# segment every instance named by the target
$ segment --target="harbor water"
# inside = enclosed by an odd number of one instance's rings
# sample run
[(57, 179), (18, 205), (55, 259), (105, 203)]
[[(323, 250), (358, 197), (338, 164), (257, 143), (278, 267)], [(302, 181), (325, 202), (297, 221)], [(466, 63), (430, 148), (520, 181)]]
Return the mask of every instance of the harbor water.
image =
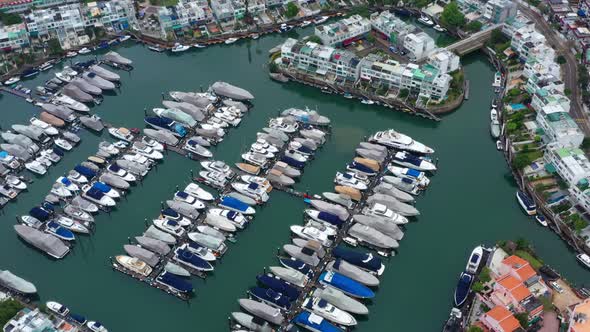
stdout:
[[(226, 139), (212, 150), (215, 158), (233, 164), (255, 139), (257, 131), (266, 126), (268, 118), (289, 107), (313, 107), (333, 120), (332, 134), (305, 171), (296, 189), (313, 193), (333, 190), (333, 175), (352, 159), (357, 143), (375, 131), (393, 128), (435, 148), (440, 167), (427, 192), (416, 201), (422, 215), (406, 227), (406, 233), (396, 256), (386, 260), (386, 269), (376, 297), (369, 305), (370, 315), (359, 322), (358, 331), (438, 331), (449, 312), (457, 279), (473, 247), (479, 244), (491, 245), (500, 239), (528, 238), (542, 258), (576, 284), (583, 284), (590, 274), (577, 264), (574, 255), (558, 237), (523, 214), (515, 200), (515, 186), (505, 162), (489, 134), (489, 107), (493, 94), (492, 83), (494, 71), (483, 55), (477, 53), (462, 59), (470, 84), (470, 98), (457, 110), (438, 123), (331, 95), (294, 83), (282, 84), (269, 80), (266, 66), (268, 51), (282, 40), (285, 36), (268, 36), (255, 41), (241, 41), (229, 46), (216, 46), (179, 55), (156, 54), (130, 42), (116, 50), (134, 61), (135, 71), (121, 73), (122, 87), (114, 94), (105, 96), (104, 103), (92, 109), (107, 122), (127, 127), (143, 127), (144, 108), (160, 107), (162, 92), (199, 90), (218, 80), (246, 88), (255, 95), (254, 106), (238, 128), (230, 130)], [(15, 216), (26, 213), (33, 205), (40, 203), (55, 179), (95, 152), (99, 141), (111, 139), (106, 131), (100, 136), (81, 129), (82, 143), (43, 177), (36, 178), (30, 189), (4, 208), (0, 224), (0, 268), (10, 270), (36, 284), (42, 302), (51, 299), (68, 305), (73, 311), (101, 321), (111, 331), (227, 331), (229, 312), (240, 310), (237, 302), (256, 281), (255, 277), (265, 266), (277, 265), (276, 249), (289, 241), (289, 225), (301, 223), (304, 205), (301, 200), (280, 192), (272, 192), (270, 202), (259, 209), (252, 224), (238, 235), (238, 242), (229, 244), (229, 250), (206, 280), (192, 278), (197, 295), (187, 303), (111, 269), (109, 257), (122, 253), (128, 238), (140, 235), (146, 227), (144, 219), (150, 221), (158, 215), (161, 202), (171, 197), (177, 185), (183, 188), (189, 180), (190, 170), (199, 171), (198, 163), (172, 153), (121, 201), (111, 214), (102, 213), (96, 219), (96, 232), (90, 237), (80, 236), (72, 253), (62, 260), (54, 261), (23, 243), (13, 231)], [(4, 131), (15, 123), (26, 123), (37, 111), (23, 100), (5, 94), (0, 98), (1, 126)], [(32, 88), (53, 75), (51, 70), (24, 84)]]

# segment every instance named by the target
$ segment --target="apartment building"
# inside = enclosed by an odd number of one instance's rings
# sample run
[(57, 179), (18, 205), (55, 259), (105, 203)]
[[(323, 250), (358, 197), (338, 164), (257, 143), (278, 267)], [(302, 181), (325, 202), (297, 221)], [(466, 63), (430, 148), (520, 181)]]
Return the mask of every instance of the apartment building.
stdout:
[(517, 14), (517, 2), (510, 0), (489, 0), (485, 5), (483, 12), (483, 17), (493, 23), (497, 24), (506, 22), (506, 21), (514, 18)]
[(537, 112), (536, 120), (540, 128), (543, 128), (543, 138), (546, 143), (552, 143), (559, 147), (579, 148), (584, 138), (584, 134), (579, 128), (576, 123), (566, 111), (560, 105), (549, 105)]
[(560, 147), (556, 145), (554, 146), (549, 146), (545, 154), (544, 158), (547, 162), (552, 164), (561, 178), (571, 186), (575, 186), (585, 182), (587, 185), (587, 179), (590, 178), (590, 162), (583, 152), (583, 151), (578, 148), (574, 148)]
[(404, 37), (408, 34), (416, 30), (414, 26), (403, 21), (389, 11), (384, 11), (380, 13), (373, 13), (371, 16), (371, 27), (381, 38), (389, 41), (392, 45), (400, 47), (403, 46)]
[(439, 49), (434, 53), (430, 55), (427, 62), (439, 71), (443, 73), (449, 73), (459, 69), (460, 65), (460, 57), (453, 53), (445, 49)]
[(363, 38), (371, 29), (371, 22), (367, 19), (359, 15), (355, 15), (330, 24), (320, 25), (315, 27), (315, 35), (321, 39), (323, 45), (334, 47), (345, 46), (356, 40)]
[(404, 36), (403, 45), (404, 49), (408, 51), (408, 56), (411, 61), (421, 61), (428, 57), (435, 49), (436, 47), (434, 39), (424, 32), (420, 32), (416, 33), (410, 33)]
[(126, 0), (113, 0), (109, 1), (91, 2), (81, 8), (83, 12), (83, 17), (85, 26), (104, 27), (111, 28), (115, 31), (118, 31), (128, 29), (132, 26), (137, 24), (134, 6), (132, 1)]
[(165, 37), (169, 33), (186, 28), (196, 27), (202, 25), (212, 22), (214, 19), (213, 13), (211, 9), (208, 5), (207, 1), (202, 0), (200, 1), (182, 1), (173, 7), (158, 7), (158, 16), (160, 24), (161, 35)]
[(20, 49), (29, 45), (30, 43), (29, 36), (28, 32), (24, 23), (12, 25), (6, 26), (0, 26), (0, 50), (7, 52), (14, 50)]
[(63, 49), (67, 49), (90, 42), (90, 38), (85, 34), (85, 21), (81, 13), (81, 8), (79, 4), (69, 4), (45, 9), (38, 9), (31, 12), (25, 16), (25, 20), (30, 36), (34, 38), (46, 39), (53, 38), (58, 39)]
[(234, 12), (235, 13), (232, 1), (230, 0), (211, 0), (211, 8), (215, 17), (217, 21), (222, 22), (226, 22), (235, 20)]

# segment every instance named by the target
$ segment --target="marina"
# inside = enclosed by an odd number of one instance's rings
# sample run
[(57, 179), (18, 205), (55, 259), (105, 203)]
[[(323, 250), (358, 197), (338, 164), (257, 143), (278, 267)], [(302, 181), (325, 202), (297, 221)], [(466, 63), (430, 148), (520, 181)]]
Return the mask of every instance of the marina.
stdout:
[[(224, 141), (211, 149), (216, 159), (231, 165), (238, 162), (246, 144), (252, 143), (256, 133), (278, 112), (294, 105), (316, 109), (332, 120), (331, 136), (292, 190), (302, 193), (320, 193), (334, 190), (334, 172), (350, 161), (352, 152), (366, 135), (391, 127), (436, 146), (440, 168), (428, 191), (419, 198), (421, 214), (404, 239), (382, 276), (376, 298), (365, 306), (370, 309), (369, 319), (358, 319), (357, 331), (373, 331), (384, 325), (401, 330), (437, 330), (448, 315), (446, 308), (450, 305), (459, 271), (465, 268), (465, 260), (473, 247), (479, 243), (491, 243), (500, 238), (528, 236), (546, 261), (576, 282), (585, 281), (587, 273), (560, 241), (524, 216), (515, 201), (515, 188), (506, 173), (504, 159), (489, 148), (489, 102), (492, 98), (489, 86), (494, 72), (483, 57), (475, 54), (464, 59), (466, 77), (471, 78), (470, 98), (459, 110), (436, 123), (335, 97), (304, 86), (287, 87), (270, 81), (262, 68), (267, 58), (267, 50), (280, 42), (281, 36), (262, 36), (258, 41), (242, 42), (175, 57), (152, 53), (138, 45), (122, 47), (116, 51), (134, 61), (133, 84), (123, 84), (116, 98), (106, 98), (95, 110), (104, 121), (129, 128), (144, 127), (143, 109), (161, 104), (161, 91), (178, 90), (188, 91), (221, 80), (246, 88), (256, 96), (254, 109)], [(155, 292), (121, 273), (113, 273), (108, 257), (121, 253), (128, 236), (141, 234), (146, 228), (144, 219), (159, 215), (161, 199), (170, 197), (176, 186), (187, 181), (191, 169), (196, 170), (195, 162), (175, 153), (169, 153), (157, 171), (144, 179), (142, 186), (126, 195), (127, 201), (110, 214), (102, 213), (97, 216), (96, 237), (80, 243), (72, 254), (57, 264), (25, 246), (12, 231), (14, 216), (25, 212), (42, 198), (56, 178), (96, 151), (99, 142), (109, 138), (106, 130), (100, 136), (81, 130), (81, 143), (54, 168), (55, 176), (40, 178), (18, 197), (19, 204), (9, 204), (4, 208), (5, 228), (2, 237), (2, 248), (11, 254), (4, 259), (6, 267), (35, 282), (40, 291), (42, 301), (55, 297), (72, 308), (84, 308), (88, 317), (99, 317), (109, 330), (153, 330), (202, 328), (213, 331), (226, 329), (228, 313), (237, 309), (236, 299), (253, 285), (254, 278), (265, 266), (280, 265), (272, 253), (286, 242), (288, 226), (300, 223), (302, 211), (307, 208), (301, 200), (274, 190), (268, 204), (257, 211), (255, 224), (239, 234), (239, 240), (207, 279), (192, 278), (191, 282), (199, 294), (187, 304), (161, 292)], [(37, 113), (32, 105), (19, 98), (4, 94), (0, 102), (9, 109), (3, 124), (24, 123)], [(130, 320), (120, 312), (138, 315), (159, 315), (166, 311), (167, 319)], [(49, 71), (40, 74), (39, 79), (23, 83), (32, 89), (54, 74)], [(432, 313), (432, 320), (421, 319), (417, 307)], [(166, 73), (154, 70), (154, 66), (166, 67)], [(503, 209), (489, 207), (492, 199)], [(76, 275), (76, 278), (63, 278), (64, 274)], [(101, 287), (88, 287), (89, 283), (101, 284)], [(89, 296), (95, 305), (87, 306)], [(432, 276), (436, 270), (437, 280), (433, 283)], [(35, 278), (41, 272), (44, 278)]]

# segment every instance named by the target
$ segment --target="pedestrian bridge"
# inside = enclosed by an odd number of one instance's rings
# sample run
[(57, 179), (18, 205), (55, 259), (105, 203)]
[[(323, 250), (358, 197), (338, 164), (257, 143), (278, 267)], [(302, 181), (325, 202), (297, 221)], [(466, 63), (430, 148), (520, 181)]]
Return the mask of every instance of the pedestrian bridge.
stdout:
[(462, 56), (478, 49), (484, 46), (487, 41), (491, 38), (492, 31), (496, 29), (501, 28), (504, 24), (496, 24), (483, 30), (473, 34), (467, 38), (458, 41), (446, 47), (447, 50), (455, 53)]

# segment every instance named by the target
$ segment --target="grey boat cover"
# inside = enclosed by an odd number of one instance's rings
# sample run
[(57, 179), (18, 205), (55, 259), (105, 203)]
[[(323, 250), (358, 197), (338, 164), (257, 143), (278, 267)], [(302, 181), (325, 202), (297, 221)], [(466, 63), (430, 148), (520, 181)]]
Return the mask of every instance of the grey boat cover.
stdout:
[(119, 64), (125, 65), (129, 65), (132, 64), (132, 60), (126, 58), (114, 51), (110, 51), (104, 55), (103, 58), (104, 60)]
[(87, 72), (83, 74), (82, 78), (87, 82), (103, 90), (114, 90), (116, 86), (115, 85), (115, 84), (109, 81), (104, 79), (92, 72)]
[(279, 309), (271, 306), (264, 303), (249, 299), (239, 299), (238, 302), (242, 308), (255, 316), (257, 316), (269, 322), (277, 325), (281, 325), (285, 319), (284, 316)]
[(136, 162), (131, 161), (123, 159), (120, 159), (116, 160), (117, 167), (118, 166), (132, 173), (139, 175), (143, 175), (148, 170), (147, 166), (145, 166)]
[(110, 81), (115, 82), (120, 80), (120, 75), (117, 74), (104, 68), (99, 66), (100, 65), (93, 65), (88, 69), (92, 72), (106, 80)]
[(313, 129), (304, 129), (299, 132), (302, 137), (307, 138), (313, 140), (318, 143), (322, 144), (324, 142), (325, 138), (325, 133), (319, 130)]
[(7, 270), (0, 270), (0, 284), (10, 289), (12, 289), (24, 294), (33, 294), (37, 292), (35, 285), (15, 275)]
[(221, 102), (226, 106), (232, 106), (238, 108), (241, 112), (245, 112), (248, 111), (248, 108), (244, 103), (237, 101), (226, 99)]
[(308, 240), (296, 237), (295, 236), (292, 240), (293, 244), (299, 247), (304, 248), (302, 247), (307, 247), (315, 251), (317, 255), (319, 258), (323, 258), (326, 254), (325, 248), (318, 241), (312, 240)]
[(38, 230), (25, 225), (17, 224), (19, 225), (14, 225), (14, 229), (19, 236), (28, 243), (32, 245), (42, 251), (46, 252), (52, 256), (57, 257), (63, 257), (69, 252), (69, 248), (60, 240), (53, 236)]
[(220, 231), (210, 226), (206, 225), (199, 225), (198, 227), (197, 225), (197, 230), (202, 233), (208, 235), (215, 237), (223, 241), (226, 241), (226, 238), (224, 234)]
[(74, 116), (74, 111), (68, 108), (61, 105), (55, 105), (47, 103), (46, 103), (41, 106), (43, 110), (65, 121), (71, 121)]
[(246, 204), (251, 205), (251, 206), (256, 205), (256, 201), (253, 199), (240, 193), (231, 191), (233, 192), (228, 193), (227, 196), (232, 197), (241, 201)]
[(304, 146), (312, 150), (317, 150), (318, 146), (316, 142), (316, 141), (306, 138), (297, 137), (293, 139), (295, 140), (294, 141), (298, 142)]
[(166, 203), (170, 208), (183, 215), (187, 217), (192, 219), (196, 219), (199, 215), (199, 213), (197, 209), (193, 206), (185, 202), (171, 200), (167, 200)]
[(344, 207), (323, 201), (319, 200), (311, 200), (310, 203), (313, 207), (321, 211), (327, 212), (335, 214), (342, 220), (346, 220), (351, 216), (348, 212)]
[(145, 135), (161, 143), (164, 143), (168, 145), (175, 145), (179, 142), (178, 138), (173, 135), (170, 131), (164, 130), (159, 130), (148, 128), (144, 128), (143, 131)]
[(182, 267), (171, 262), (167, 262), (165, 266), (164, 265), (164, 270), (170, 273), (181, 276), (188, 277), (190, 276), (190, 272), (189, 272), (185, 269)]
[(13, 130), (31, 139), (38, 141), (44, 138), (46, 136), (45, 135), (42, 129), (34, 126), (29, 126), (17, 124), (15, 124), (11, 126)]
[(291, 178), (293, 178), (301, 176), (301, 172), (285, 163), (286, 162), (278, 161), (273, 167), (273, 169), (279, 171), (285, 175)]
[(39, 148), (30, 138), (21, 134), (16, 134), (9, 132), (3, 132), (1, 135), (2, 139), (11, 144), (15, 144), (27, 149), (31, 148), (33, 151), (37, 151)]
[(385, 159), (387, 155), (387, 153), (379, 152), (379, 151), (361, 148), (357, 148), (356, 151), (357, 154), (362, 157), (372, 159), (377, 161), (381, 164)]
[(387, 183), (391, 184), (398, 189), (410, 194), (414, 194), (414, 193), (416, 189), (416, 185), (414, 184), (404, 182), (402, 179), (394, 176), (387, 176), (387, 175), (382, 177), (382, 180)]
[(52, 204), (56, 204), (59, 203), (60, 200), (59, 197), (56, 196), (52, 194), (49, 194), (45, 196), (44, 200)]
[(264, 321), (255, 320), (253, 316), (240, 312), (232, 312), (231, 315), (232, 317), (238, 324), (251, 331), (260, 332), (272, 332), (273, 330), (268, 322)]
[(100, 171), (100, 167), (97, 165), (89, 161), (85, 161), (80, 163), (81, 165), (90, 169), (96, 172), (98, 172)]
[(320, 260), (315, 251), (311, 249), (307, 248), (302, 248), (298, 246), (291, 244), (285, 244), (282, 249), (290, 256), (294, 258), (298, 259), (307, 264), (315, 267), (319, 264)]
[(200, 121), (204, 120), (205, 116), (202, 109), (192, 104), (185, 102), (179, 102), (164, 100), (162, 103), (166, 108), (179, 110), (184, 113), (190, 116), (196, 121)]
[(2, 143), (4, 144), (0, 144), (0, 148), (5, 151), (17, 158), (24, 160), (27, 160), (31, 158), (31, 154), (24, 148), (18, 145), (14, 144), (8, 144)]
[(89, 83), (85, 80), (81, 78), (76, 78), (72, 80), (70, 84), (71, 84), (77, 87), (81, 90), (89, 94), (91, 94), (95, 96), (98, 96), (102, 94), (102, 89), (99, 88)]
[(67, 139), (69, 141), (75, 143), (79, 143), (81, 139), (79, 136), (72, 132), (68, 131), (64, 131), (63, 133), (63, 137)]
[(407, 193), (400, 190), (391, 184), (386, 182), (382, 182), (373, 188), (375, 193), (381, 193), (387, 195), (392, 196), (399, 200), (399, 201), (409, 203), (414, 202), (414, 197)]
[(134, 238), (141, 246), (145, 248), (161, 255), (167, 255), (171, 250), (168, 244), (160, 240), (148, 237), (142, 236), (138, 236)]
[(162, 231), (156, 228), (156, 227), (152, 225), (144, 232), (144, 236), (147, 237), (159, 240), (165, 243), (172, 245), (176, 244), (176, 238), (172, 235), (168, 233)]
[(99, 117), (95, 116), (82, 116), (79, 118), (81, 123), (85, 126), (93, 130), (98, 132), (103, 130), (104, 126), (101, 119)]
[(64, 87), (62, 91), (63, 94), (77, 101), (82, 102), (91, 102), (94, 100), (93, 96), (83, 91), (75, 85), (74, 85), (70, 83), (65, 86)]
[(211, 88), (215, 94), (233, 99), (238, 101), (245, 100), (251, 100), (255, 98), (251, 93), (246, 90), (230, 84), (226, 82), (222, 82), (218, 81), (213, 84)]
[(225, 242), (221, 239), (207, 234), (196, 232), (190, 232), (192, 233), (188, 233), (188, 235), (189, 239), (201, 245), (210, 249), (215, 250), (219, 249), (224, 243)]
[(270, 135), (266, 133), (259, 133), (258, 132), (257, 137), (264, 140), (268, 143), (280, 149), (281, 148), (285, 145), (285, 142), (281, 139)]
[(145, 262), (152, 267), (156, 266), (160, 260), (156, 254), (148, 250), (138, 246), (128, 244), (123, 246), (126, 253), (133, 257), (135, 257)]
[(188, 139), (194, 141), (198, 144), (204, 147), (210, 147), (211, 145), (211, 143), (207, 140), (204, 138), (200, 136), (193, 136)]
[(79, 196), (77, 196), (72, 199), (71, 204), (82, 209), (83, 210), (89, 212), (95, 211), (98, 209), (97, 205)]
[(370, 216), (359, 214), (357, 214), (352, 216), (356, 222), (369, 226), (373, 228), (398, 241), (403, 239), (404, 234), (402, 230), (397, 225), (392, 222), (380, 217)]
[(346, 311), (350, 313), (357, 314), (367, 315), (369, 312), (368, 308), (362, 303), (357, 300), (352, 298), (340, 291), (332, 287), (327, 287), (323, 289), (318, 288), (314, 291), (313, 296), (323, 299), (342, 310)]
[(100, 176), (99, 180), (109, 185), (118, 189), (121, 189), (125, 190), (129, 188), (130, 184), (122, 178), (114, 174), (110, 173), (105, 173)]
[(390, 209), (404, 216), (416, 216), (421, 213), (413, 206), (399, 201), (395, 197), (383, 194), (378, 193), (371, 196), (366, 201), (371, 205), (375, 203), (379, 203), (385, 205)]
[(196, 134), (206, 137), (213, 138), (219, 138), (218, 132), (217, 129), (210, 129), (200, 128), (196, 128), (195, 130)]
[[(290, 108), (283, 111), (282, 114), (284, 116), (290, 115), (295, 116), (298, 121), (305, 123), (319, 125), (326, 125), (330, 124), (330, 118), (320, 115), (317, 111), (313, 110), (308, 110), (306, 111), (294, 108)], [(302, 117), (301, 114), (306, 114)]]
[(351, 208), (352, 207), (354, 203), (350, 197), (346, 195), (337, 193), (329, 192), (323, 192), (322, 195), (327, 199), (334, 203), (339, 204), (347, 208)]
[(207, 108), (212, 102), (212, 101), (207, 98), (199, 96), (193, 93), (176, 91), (172, 94), (171, 92), (172, 97), (180, 102), (183, 102), (191, 104), (200, 108), (203, 109)]
[(274, 169), (273, 169), (268, 173), (267, 178), (270, 182), (276, 185), (285, 186), (290, 186), (294, 184), (295, 182), (292, 178), (288, 177), (278, 170)]
[(358, 144), (360, 148), (373, 150), (384, 153), (387, 153), (388, 150), (387, 147), (380, 145), (367, 142), (362, 142)]
[(283, 142), (287, 142), (289, 140), (289, 136), (281, 130), (273, 128), (264, 127), (263, 130), (264, 132), (268, 133), (269, 136), (282, 140)]
[(292, 269), (282, 267), (274, 266), (268, 267), (272, 273), (278, 277), (288, 282), (301, 287), (305, 286), (308, 280), (307, 276), (300, 272)]
[(379, 286), (379, 279), (372, 274), (368, 272), (363, 270), (356, 266), (345, 261), (340, 259), (336, 259), (328, 263), (325, 270), (332, 270), (368, 286)]
[[(90, 222), (94, 222), (94, 218), (88, 213), (86, 213), (81, 209), (75, 206), (69, 204), (64, 207), (64, 211), (68, 216), (73, 217), (73, 218), (78, 220)], [(86, 215), (84, 217), (77, 215), (81, 213)]]
[(362, 224), (356, 223), (348, 230), (348, 234), (362, 241), (379, 248), (388, 249), (393, 249), (399, 247), (399, 243), (395, 240), (371, 227)]

